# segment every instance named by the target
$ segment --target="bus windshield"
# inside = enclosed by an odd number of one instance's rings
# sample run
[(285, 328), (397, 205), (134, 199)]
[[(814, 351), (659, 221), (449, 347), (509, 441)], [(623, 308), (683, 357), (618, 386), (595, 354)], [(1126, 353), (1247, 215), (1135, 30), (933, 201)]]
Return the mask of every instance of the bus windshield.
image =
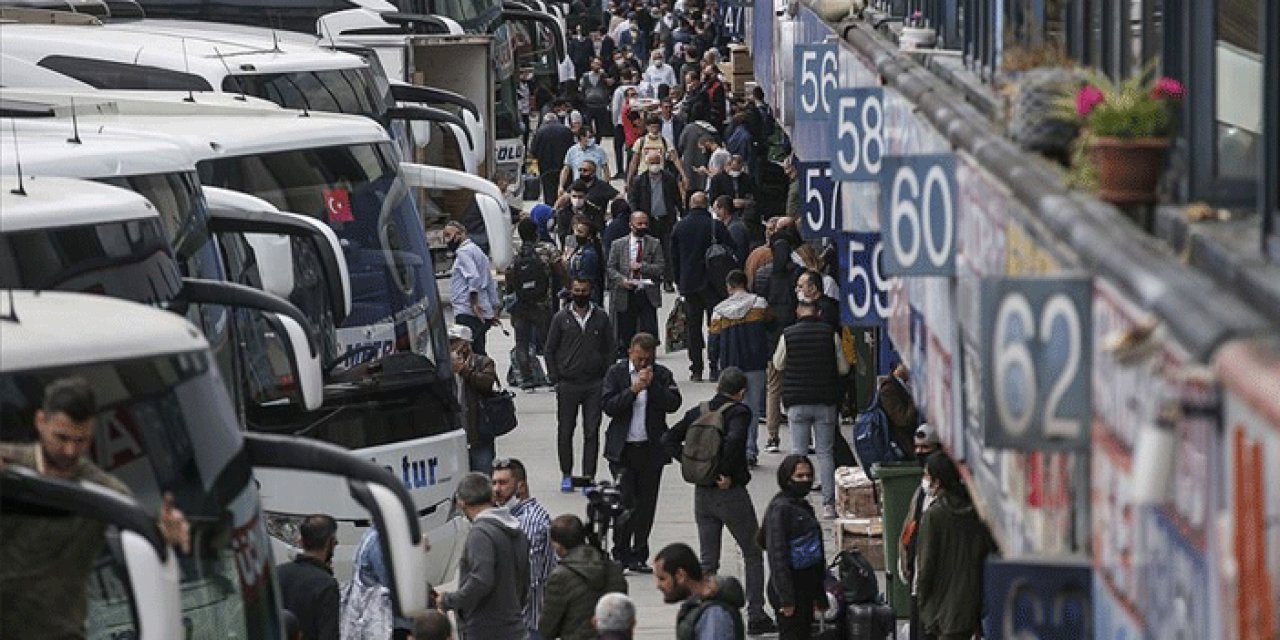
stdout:
[(243, 92), (249, 95), (265, 99), (287, 108), (301, 109), (368, 116), (386, 125), (385, 116), (392, 103), (389, 83), (377, 81), (368, 67), (290, 72), (286, 73), (233, 75), (224, 78), (221, 90), (225, 92)]
[[(93, 387), (100, 410), (90, 456), (97, 465), (122, 480), (143, 507), (157, 512), (164, 492), (171, 492), (191, 524), (192, 554), (179, 557), (184, 623), (192, 639), (276, 639), (280, 625), (269, 544), (256, 490), (231, 405), (217, 387), (222, 382), (204, 352), (190, 352), (0, 374), (0, 397), (7, 440), (34, 441), (33, 421), (45, 386), (53, 380), (72, 375), (85, 378)], [(137, 632), (123, 583), (124, 570), (104, 548), (90, 577), (87, 627), (91, 638), (136, 637)], [(138, 608), (150, 603), (131, 603)]]
[(0, 231), (0, 288), (42, 290), (51, 289), (97, 293), (152, 304), (168, 302), (178, 294), (182, 284), (165, 231), (156, 217), (135, 220), (19, 231)]
[(440, 376), (449, 376), (445, 342), (439, 298), (422, 225), (406, 185), (399, 174), (398, 158), (389, 143), (348, 145), (206, 160), (197, 165), (203, 183), (257, 195), (283, 210), (316, 217), (332, 226), (345, 251), (353, 291), (352, 312), (337, 330), (330, 360), (337, 361), (335, 371), (349, 370), (396, 352), (413, 352), (432, 360)]

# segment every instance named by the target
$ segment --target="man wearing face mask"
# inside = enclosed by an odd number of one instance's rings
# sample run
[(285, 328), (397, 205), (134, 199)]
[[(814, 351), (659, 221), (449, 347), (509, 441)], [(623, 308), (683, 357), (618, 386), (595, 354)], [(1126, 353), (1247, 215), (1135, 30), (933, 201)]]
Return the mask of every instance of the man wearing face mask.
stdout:
[(337, 523), (330, 515), (317, 514), (306, 517), (299, 528), (299, 535), (302, 552), (291, 562), (276, 568), (284, 608), (293, 613), (300, 623), (304, 640), (337, 640), (339, 636), (338, 614), (340, 601), (338, 584), (333, 575), (332, 561), (337, 542)]
[(676, 175), (666, 169), (656, 152), (651, 152), (647, 164), (647, 171), (635, 177), (627, 187), (628, 201), (633, 211), (644, 211), (650, 213), (651, 232), (661, 243), (662, 256), (664, 265), (663, 286), (667, 292), (673, 291), (673, 272), (670, 249), (671, 240), (670, 235), (675, 223), (683, 214), (683, 207), (679, 181)]
[(552, 320), (544, 349), (549, 380), (555, 385), (557, 401), (557, 442), (559, 463), (562, 474), (561, 491), (573, 492), (573, 438), (580, 408), (584, 436), (582, 468), (584, 478), (594, 478), (599, 455), (599, 429), (601, 420), (602, 402), (600, 381), (615, 356), (614, 334), (608, 315), (592, 302), (592, 286), (590, 278), (575, 278), (570, 287), (572, 304), (557, 312)]
[(566, 154), (560, 180), (561, 185), (570, 184), (580, 179), (582, 165), (590, 161), (597, 170), (601, 170), (606, 174), (610, 173), (606, 151), (597, 144), (593, 131), (585, 126), (576, 131), (577, 143), (568, 150)]
[(554, 113), (548, 113), (543, 118), (543, 122), (534, 135), (528, 152), (538, 163), (544, 202), (554, 204), (561, 191), (561, 171), (567, 153), (574, 144), (575, 136), (569, 127), (561, 123)]
[[(588, 199), (589, 188), (584, 180), (580, 179), (573, 182), (569, 189), (569, 197), (561, 201), (561, 205), (555, 212), (554, 216), (556, 236), (562, 248), (569, 249), (568, 238), (574, 235), (573, 221), (580, 217), (588, 220), (603, 219), (603, 211)], [(594, 176), (595, 166), (591, 161), (584, 161), (579, 168), (580, 172), (589, 173)]]
[[(911, 636), (912, 640), (920, 638), (918, 613), (916, 602), (915, 561), (918, 548), (918, 529), (920, 518), (933, 501), (932, 487), (933, 481), (926, 473), (922, 475), (921, 486), (916, 489), (910, 501), (910, 506), (903, 524), (901, 537), (899, 542), (898, 567), (898, 577), (906, 585), (911, 587), (912, 601)], [(914, 435), (914, 453), (922, 469), (929, 455), (942, 449), (941, 444), (936, 432), (928, 423), (920, 425)]]
[(609, 202), (618, 196), (619, 192), (601, 177), (600, 168), (591, 160), (585, 160), (579, 167), (579, 179), (586, 188), (585, 193), (586, 200), (591, 204), (590, 216), (597, 229), (603, 229), (605, 222), (604, 212), (608, 209)]
[(472, 336), (469, 340), (471, 350), (480, 355), (487, 355), (485, 337), (490, 326), (498, 323), (499, 297), (489, 258), (483, 250), (468, 238), (465, 226), (456, 221), (450, 221), (446, 225), (442, 235), (448, 249), (455, 254), (450, 281), (450, 300), (456, 322), (469, 328)]
[(582, 74), (580, 82), (580, 91), (585, 104), (588, 126), (604, 135), (611, 132), (609, 113), (610, 101), (613, 89), (605, 73), (602, 60), (596, 56), (589, 60), (589, 69)]
[(649, 67), (644, 72), (643, 80), (653, 87), (655, 92), (659, 91), (659, 87), (665, 85), (669, 87), (674, 86), (677, 82), (677, 80), (674, 68), (665, 63), (665, 57), (662, 51), (654, 51), (651, 55)]
[[(745, 220), (748, 208), (752, 205), (755, 197), (756, 186), (754, 179), (744, 171), (746, 164), (742, 156), (730, 156), (725, 166), (725, 171), (713, 175), (710, 179), (708, 187), (708, 195), (713, 201), (721, 196), (728, 196), (732, 199), (733, 214)], [(751, 247), (740, 247), (745, 253)], [(759, 215), (754, 215), (758, 222)]]
[(806, 270), (799, 275), (796, 287), (796, 296), (798, 301), (811, 302), (817, 306), (820, 319), (832, 327), (833, 331), (839, 331), (840, 323), (839, 301), (825, 292), (823, 284), (824, 276), (815, 270)]
[(635, 210), (630, 217), (630, 236), (615, 241), (610, 249), (607, 265), (607, 279), (611, 293), (610, 314), (615, 321), (618, 342), (628, 344), (637, 331), (657, 335), (657, 310), (661, 305), (661, 292), (657, 285), (664, 273), (664, 263), (659, 241), (648, 233), (650, 221), (645, 211)]
[(483, 436), (478, 430), (477, 425), (480, 397), (491, 393), (497, 378), (494, 361), (486, 356), (475, 353), (472, 348), (473, 334), (467, 326), (457, 324), (449, 327), (448, 334), (450, 354), (460, 408), (460, 419), (467, 435), (470, 470), (489, 473), (495, 454), (495, 447), (493, 438)]
[(523, 615), (531, 640), (539, 640), (539, 621), (542, 613), (548, 578), (556, 564), (556, 558), (548, 539), (551, 522), (549, 514), (536, 498), (530, 497), (526, 468), (520, 460), (512, 458), (494, 460), (492, 479), (495, 506), (506, 507), (519, 522), (519, 528), (530, 544), (530, 582)]

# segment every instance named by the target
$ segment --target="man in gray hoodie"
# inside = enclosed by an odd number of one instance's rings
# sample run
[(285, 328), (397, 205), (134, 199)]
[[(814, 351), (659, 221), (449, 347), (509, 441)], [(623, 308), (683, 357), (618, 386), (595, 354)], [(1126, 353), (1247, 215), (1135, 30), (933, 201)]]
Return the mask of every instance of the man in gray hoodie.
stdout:
[(461, 637), (465, 640), (502, 638), (516, 640), (527, 640), (528, 634), (522, 613), (530, 579), (529, 543), (520, 529), (518, 520), (504, 507), (494, 507), (492, 487), (488, 476), (473, 472), (465, 475), (460, 482), (455, 498), (459, 508), (472, 523), (459, 564), (458, 590), (450, 593), (436, 593), (436, 602), (441, 611), (455, 610), (460, 620)]

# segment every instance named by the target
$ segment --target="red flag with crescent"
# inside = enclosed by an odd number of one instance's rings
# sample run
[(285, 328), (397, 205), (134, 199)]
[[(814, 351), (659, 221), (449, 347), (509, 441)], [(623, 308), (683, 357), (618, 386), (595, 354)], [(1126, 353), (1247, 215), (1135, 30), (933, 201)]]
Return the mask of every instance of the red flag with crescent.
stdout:
[(337, 188), (329, 189), (327, 188), (323, 190), (323, 196), (325, 200), (328, 218), (329, 223), (339, 223), (354, 222), (354, 217), (351, 208), (349, 190), (342, 188)]

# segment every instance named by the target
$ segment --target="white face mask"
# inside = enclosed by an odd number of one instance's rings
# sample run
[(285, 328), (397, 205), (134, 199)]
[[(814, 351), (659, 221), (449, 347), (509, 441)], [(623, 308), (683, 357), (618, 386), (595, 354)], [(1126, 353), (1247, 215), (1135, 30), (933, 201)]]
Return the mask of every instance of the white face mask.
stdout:
[(742, 173), (742, 171), (738, 170), (728, 170), (727, 172), (729, 176), (734, 177), (739, 177)]
[(575, 197), (571, 197), (571, 203), (574, 208), (581, 208), (585, 202), (585, 198)]
[(930, 478), (924, 476), (921, 481), (921, 488), (924, 494), (930, 497), (934, 497), (936, 494), (936, 488), (934, 488)]
[(651, 163), (648, 167), (649, 173), (654, 174), (659, 174), (662, 170), (662, 165), (655, 163)]

